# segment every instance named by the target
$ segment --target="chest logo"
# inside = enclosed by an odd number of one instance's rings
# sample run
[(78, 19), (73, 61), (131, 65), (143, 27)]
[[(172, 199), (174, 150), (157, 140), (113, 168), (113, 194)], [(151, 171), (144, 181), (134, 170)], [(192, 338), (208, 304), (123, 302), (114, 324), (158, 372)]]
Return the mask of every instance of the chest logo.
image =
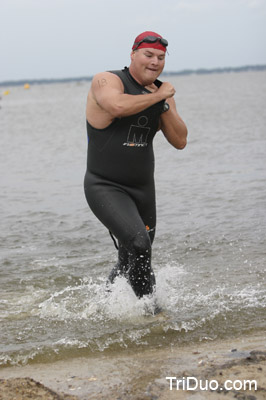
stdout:
[(150, 128), (146, 126), (148, 123), (148, 118), (145, 116), (140, 116), (138, 119), (138, 125), (131, 125), (128, 132), (127, 141), (123, 143), (123, 146), (134, 147), (146, 147), (148, 144), (148, 136), (150, 132)]

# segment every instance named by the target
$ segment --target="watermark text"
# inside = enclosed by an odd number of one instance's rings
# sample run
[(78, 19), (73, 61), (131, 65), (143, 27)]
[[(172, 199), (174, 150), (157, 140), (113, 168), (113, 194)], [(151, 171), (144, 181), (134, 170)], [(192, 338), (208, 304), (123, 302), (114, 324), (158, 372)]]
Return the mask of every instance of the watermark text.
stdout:
[(229, 391), (233, 390), (236, 391), (257, 390), (257, 380), (226, 380), (222, 386), (217, 380), (207, 380), (199, 379), (195, 377), (182, 377), (182, 380), (176, 377), (170, 376), (165, 378), (169, 383), (169, 388), (172, 392), (172, 390), (181, 390), (194, 391), (198, 390), (205, 391), (219, 391), (225, 390)]

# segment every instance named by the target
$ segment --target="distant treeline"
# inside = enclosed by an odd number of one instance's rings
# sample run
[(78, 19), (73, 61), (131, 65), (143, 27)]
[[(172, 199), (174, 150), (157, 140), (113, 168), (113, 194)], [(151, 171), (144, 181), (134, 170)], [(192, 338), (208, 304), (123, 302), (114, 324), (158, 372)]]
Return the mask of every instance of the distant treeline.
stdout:
[(194, 70), (190, 69), (188, 69), (176, 72), (163, 72), (162, 76), (163, 75), (168, 76), (181, 75), (202, 74), (224, 73), (238, 72), (255, 71), (261, 71), (266, 70), (266, 65), (248, 65), (250, 66), (232, 67), (215, 68), (209, 69), (205, 69), (203, 68)]
[[(163, 72), (161, 76), (176, 76), (181, 75), (204, 74), (227, 73), (236, 72), (257, 71), (261, 71), (266, 70), (266, 65), (247, 65), (249, 66), (233, 67), (229, 67), (206, 69), (202, 68), (194, 70), (192, 69), (187, 69), (179, 71), (172, 71), (174, 72), (167, 71)], [(69, 78), (45, 79), (28, 79), (9, 81), (0, 82), (0, 86), (4, 87), (7, 86), (18, 86), (28, 84), (32, 85), (35, 84), (46, 84), (61, 83), (76, 82), (91, 81), (93, 76), (85, 76), (87, 77)]]

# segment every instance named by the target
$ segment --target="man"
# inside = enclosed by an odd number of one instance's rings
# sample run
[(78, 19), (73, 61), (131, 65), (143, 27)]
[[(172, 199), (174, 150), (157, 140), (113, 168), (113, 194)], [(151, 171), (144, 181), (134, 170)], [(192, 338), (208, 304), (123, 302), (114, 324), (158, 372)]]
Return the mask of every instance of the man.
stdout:
[(132, 47), (130, 67), (119, 71), (102, 72), (94, 76), (88, 96), (86, 112), (87, 122), (88, 144), (87, 170), (84, 182), (86, 199), (92, 211), (110, 232), (112, 237), (118, 239), (118, 262), (111, 272), (108, 281), (112, 283), (117, 276), (125, 276), (136, 294), (140, 298), (153, 292), (155, 288), (155, 278), (151, 264), (151, 248), (155, 233), (156, 220), (154, 174), (154, 157), (152, 143), (156, 131), (161, 130), (169, 142), (177, 149), (182, 149), (186, 146), (187, 128), (177, 111), (174, 99), (175, 89), (169, 82), (162, 83), (157, 79), (163, 70), (165, 63), (165, 55), (168, 42), (155, 32), (146, 31), (137, 36)]

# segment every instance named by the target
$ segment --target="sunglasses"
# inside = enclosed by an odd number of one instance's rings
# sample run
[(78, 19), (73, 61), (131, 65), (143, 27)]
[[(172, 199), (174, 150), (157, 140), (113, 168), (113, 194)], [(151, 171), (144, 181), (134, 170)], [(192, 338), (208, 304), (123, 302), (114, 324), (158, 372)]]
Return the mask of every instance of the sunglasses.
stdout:
[(168, 45), (168, 41), (166, 39), (158, 37), (152, 36), (147, 36), (139, 42), (135, 42), (134, 45), (135, 46), (134, 50), (137, 50), (139, 46), (143, 43), (156, 43), (157, 41), (161, 43), (164, 47), (167, 47)]

